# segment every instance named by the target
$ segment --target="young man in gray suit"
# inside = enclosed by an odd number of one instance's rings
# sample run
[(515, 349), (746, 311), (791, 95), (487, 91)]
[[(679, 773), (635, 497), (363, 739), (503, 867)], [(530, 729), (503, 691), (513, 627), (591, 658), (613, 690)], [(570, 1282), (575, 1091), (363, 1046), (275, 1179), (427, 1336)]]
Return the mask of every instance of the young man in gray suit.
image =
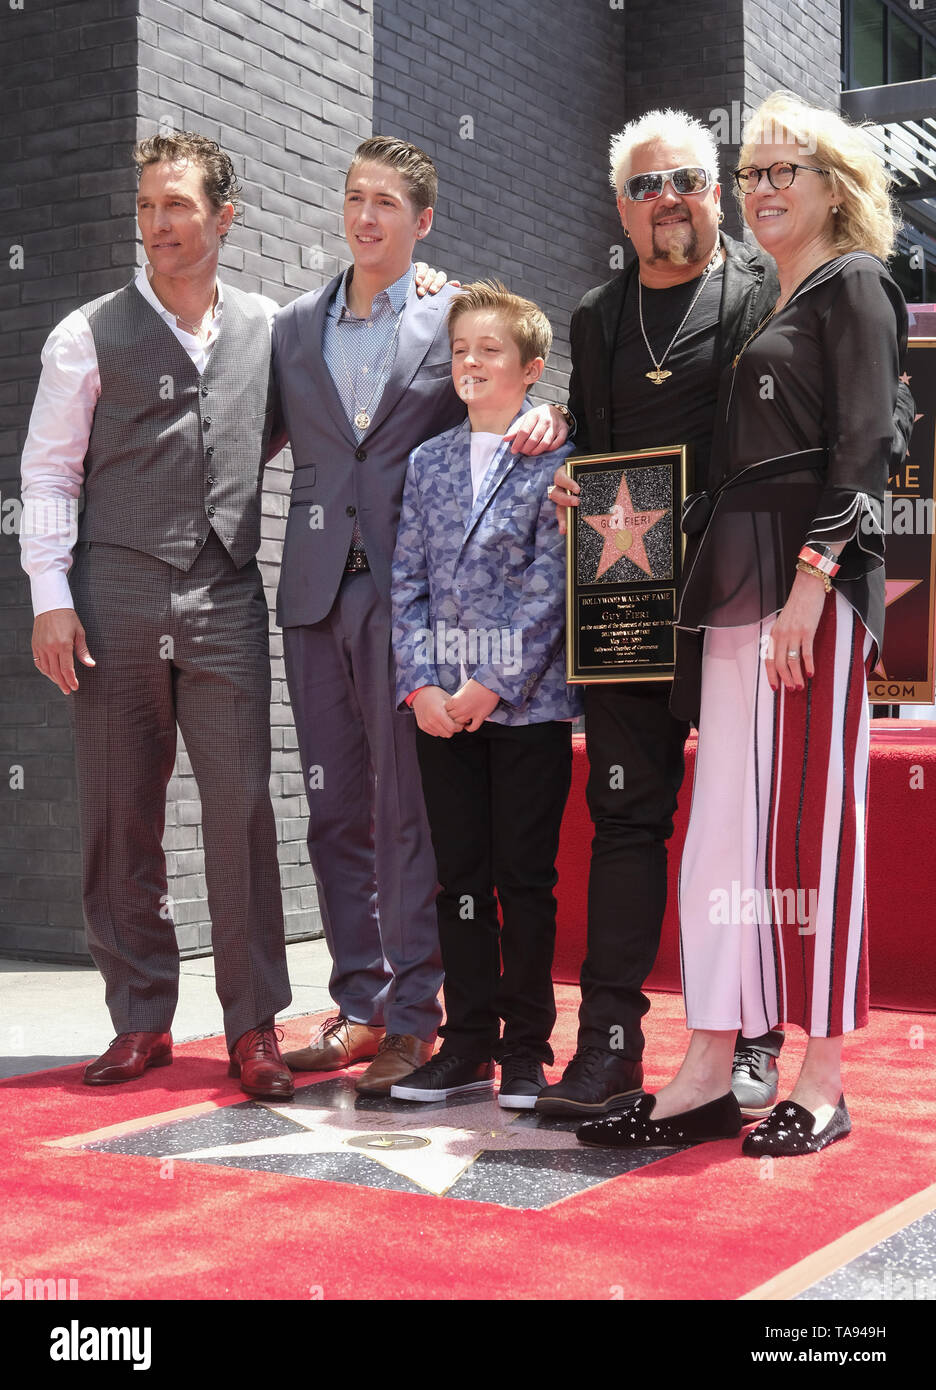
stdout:
[[(183, 132), (142, 141), (133, 153), (139, 171), (138, 219), (148, 263), (126, 287), (75, 310), (49, 336), (23, 460), (23, 563), (31, 580), (35, 617), (32, 645), (36, 667), (66, 694), (74, 728), (83, 858), (83, 897), (89, 948), (106, 982), (106, 996), (117, 1038), (83, 1073), (89, 1086), (124, 1082), (172, 1061), (171, 1025), (178, 994), (179, 961), (161, 841), (179, 728), (201, 793), (206, 880), (216, 972), (232, 1073), (249, 1095), (289, 1098), (295, 1085), (279, 1054), (273, 1016), (290, 1002), (270, 774), (268, 613), (258, 566), (261, 479), (271, 425), (269, 318), (276, 305), (217, 282), (218, 253), (235, 215), (238, 186), (229, 157), (211, 139)], [(74, 513), (81, 487), (86, 498), (78, 530), (32, 523)]]
[[(293, 1069), (328, 1071), (372, 1060), (355, 1085), (364, 1094), (381, 1094), (429, 1058), (441, 1017), (438, 996), (442, 977), (434, 903), (437, 881), (415, 750), (414, 720), (396, 710), (390, 631), (390, 573), (408, 455), (416, 445), (462, 421), (467, 411), (452, 387), (445, 313), (452, 289), (420, 300), (414, 291), (413, 248), (430, 230), (437, 190), (437, 172), (425, 152), (401, 140), (375, 136), (358, 147), (347, 175), (343, 218), (354, 265), (322, 289), (302, 296), (279, 313), (273, 326), (274, 372), (295, 465), (277, 608), (309, 807), (309, 848), (332, 965), (330, 988), (338, 1010), (306, 1048), (285, 1056)], [(565, 442), (568, 426), (563, 412), (545, 404), (528, 413), (514, 426), (514, 450), (537, 454)]]

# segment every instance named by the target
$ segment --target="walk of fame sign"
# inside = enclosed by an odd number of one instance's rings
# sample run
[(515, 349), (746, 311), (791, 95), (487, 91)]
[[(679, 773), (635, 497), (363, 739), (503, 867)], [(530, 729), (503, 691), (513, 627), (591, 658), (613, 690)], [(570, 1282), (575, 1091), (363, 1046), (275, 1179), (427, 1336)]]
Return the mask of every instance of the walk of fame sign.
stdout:
[(934, 628), (936, 624), (936, 549), (934, 491), (936, 484), (936, 338), (910, 338), (905, 378), (915, 399), (916, 413), (909, 451), (900, 472), (889, 478), (884, 508), (886, 614), (882, 657), (866, 682), (869, 699), (877, 703), (927, 705), (933, 702), (936, 673), (934, 662)]
[(567, 620), (567, 678), (571, 683), (671, 679), (675, 662), (674, 622), (684, 543), (678, 524), (686, 486), (689, 446), (674, 445), (632, 452), (571, 456), (564, 467), (582, 489), (567, 532), (566, 616)]

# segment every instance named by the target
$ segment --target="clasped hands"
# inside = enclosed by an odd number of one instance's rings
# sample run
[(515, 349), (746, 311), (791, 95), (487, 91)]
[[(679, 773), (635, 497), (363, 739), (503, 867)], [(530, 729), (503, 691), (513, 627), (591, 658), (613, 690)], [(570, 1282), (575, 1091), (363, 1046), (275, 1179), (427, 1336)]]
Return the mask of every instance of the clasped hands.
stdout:
[(426, 686), (419, 690), (413, 699), (412, 706), (418, 726), (424, 733), (434, 736), (448, 738), (461, 731), (475, 732), (499, 703), (500, 697), (472, 677), (454, 694), (450, 695), (439, 686)]

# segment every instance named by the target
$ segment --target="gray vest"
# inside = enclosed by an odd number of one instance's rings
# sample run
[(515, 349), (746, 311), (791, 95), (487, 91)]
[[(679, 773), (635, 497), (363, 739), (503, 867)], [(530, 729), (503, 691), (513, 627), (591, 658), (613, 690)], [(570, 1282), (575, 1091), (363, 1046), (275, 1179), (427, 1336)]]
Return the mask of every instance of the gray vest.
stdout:
[(94, 340), (102, 385), (85, 458), (84, 505), (77, 534), (80, 540), (112, 543), (148, 553), (182, 570), (189, 570), (213, 527), (238, 569), (254, 557), (259, 547), (263, 466), (271, 425), (270, 336), (263, 307), (249, 296), (225, 285), (222, 328), (201, 376), (168, 325), (132, 284), (83, 306)]

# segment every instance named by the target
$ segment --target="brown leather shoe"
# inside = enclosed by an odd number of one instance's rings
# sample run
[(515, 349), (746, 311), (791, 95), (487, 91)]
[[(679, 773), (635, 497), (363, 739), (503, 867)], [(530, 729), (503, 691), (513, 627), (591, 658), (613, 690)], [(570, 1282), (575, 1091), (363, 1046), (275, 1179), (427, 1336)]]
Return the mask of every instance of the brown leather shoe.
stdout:
[(285, 1054), (284, 1061), (294, 1071), (330, 1071), (348, 1067), (360, 1061), (371, 1061), (376, 1055), (385, 1033), (384, 1028), (354, 1023), (342, 1016), (336, 1016), (326, 1020), (308, 1047)]
[(294, 1094), (294, 1081), (279, 1050), (278, 1041), (284, 1035), (273, 1026), (262, 1026), (247, 1031), (237, 1040), (230, 1052), (229, 1076), (240, 1076), (241, 1088), (248, 1095), (266, 1098), (290, 1099)]
[(147, 1068), (167, 1066), (172, 1063), (172, 1038), (170, 1032), (147, 1032), (138, 1031), (122, 1033), (115, 1038), (104, 1053), (86, 1067), (83, 1077), (84, 1084), (91, 1085), (113, 1084), (135, 1079), (143, 1074)]
[(425, 1042), (412, 1035), (388, 1035), (380, 1044), (376, 1058), (355, 1083), (356, 1090), (363, 1095), (389, 1095), (391, 1086), (410, 1074), (429, 1060), (433, 1052), (435, 1042)]

